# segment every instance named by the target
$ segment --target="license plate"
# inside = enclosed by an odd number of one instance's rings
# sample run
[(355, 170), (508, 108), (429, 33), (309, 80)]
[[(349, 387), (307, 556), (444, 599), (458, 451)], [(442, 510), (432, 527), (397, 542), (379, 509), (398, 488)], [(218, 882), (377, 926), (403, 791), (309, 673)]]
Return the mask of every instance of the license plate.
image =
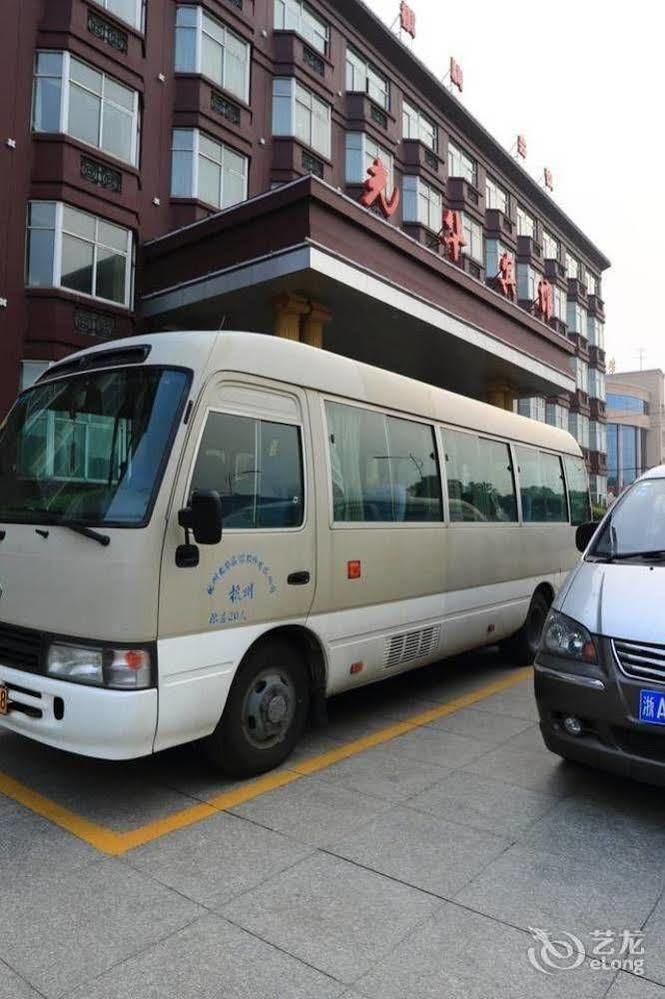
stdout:
[(665, 726), (665, 692), (643, 689), (640, 690), (639, 713), (639, 721), (643, 723), (656, 725)]
[(7, 715), (9, 710), (9, 692), (7, 687), (1, 684), (0, 685), (0, 716)]

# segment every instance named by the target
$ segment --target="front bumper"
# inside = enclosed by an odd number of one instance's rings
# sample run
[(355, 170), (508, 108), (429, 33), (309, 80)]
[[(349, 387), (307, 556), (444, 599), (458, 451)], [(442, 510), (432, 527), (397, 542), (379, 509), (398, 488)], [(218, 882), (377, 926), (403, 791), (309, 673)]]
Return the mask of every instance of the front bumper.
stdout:
[(0, 665), (0, 682), (7, 686), (13, 707), (8, 715), (0, 717), (0, 728), (4, 728), (62, 750), (101, 759), (122, 760), (145, 756), (152, 753), (156, 730), (158, 694), (156, 689), (136, 691), (116, 691), (77, 684), (17, 670)]
[[(557, 755), (623, 776), (665, 787), (665, 728), (638, 723), (639, 690), (661, 684), (630, 679), (620, 672), (615, 662), (610, 641), (600, 640), (602, 666), (593, 667), (539, 654), (536, 659), (535, 674), (535, 692), (540, 718), (540, 727), (546, 746)], [(583, 733), (577, 737), (569, 735), (563, 727), (562, 718), (572, 714), (583, 722)]]

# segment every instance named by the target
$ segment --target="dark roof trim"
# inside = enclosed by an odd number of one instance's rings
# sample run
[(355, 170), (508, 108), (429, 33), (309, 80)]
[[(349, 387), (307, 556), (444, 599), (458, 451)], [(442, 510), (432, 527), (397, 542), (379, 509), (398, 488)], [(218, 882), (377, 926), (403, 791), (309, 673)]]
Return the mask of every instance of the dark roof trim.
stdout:
[(442, 114), (477, 146), (519, 189), (523, 190), (538, 209), (578, 248), (601, 270), (609, 269), (611, 262), (571, 219), (559, 207), (512, 156), (438, 79), (433, 73), (362, 0), (335, 0), (335, 11), (356, 27), (379, 52), (390, 49), (389, 59), (407, 80), (411, 80), (434, 105), (440, 107)]

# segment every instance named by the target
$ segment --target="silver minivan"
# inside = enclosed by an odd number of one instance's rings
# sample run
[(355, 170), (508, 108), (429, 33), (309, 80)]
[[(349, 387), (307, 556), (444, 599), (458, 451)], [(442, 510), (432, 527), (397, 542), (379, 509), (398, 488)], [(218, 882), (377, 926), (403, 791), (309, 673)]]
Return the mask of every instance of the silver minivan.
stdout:
[(548, 748), (562, 757), (649, 782), (665, 784), (665, 465), (644, 474), (619, 498), (600, 524), (586, 524), (577, 529), (577, 545), (584, 555), (557, 595), (545, 626), (535, 669), (535, 688), (543, 737)]

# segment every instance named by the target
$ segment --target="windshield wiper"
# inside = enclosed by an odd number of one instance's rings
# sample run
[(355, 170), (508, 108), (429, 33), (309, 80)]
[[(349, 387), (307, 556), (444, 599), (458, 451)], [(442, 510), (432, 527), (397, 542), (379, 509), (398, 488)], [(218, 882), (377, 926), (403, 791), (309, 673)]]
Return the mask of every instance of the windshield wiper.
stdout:
[(109, 546), (111, 541), (110, 537), (93, 529), (64, 521), (56, 519), (55, 524), (58, 526), (62, 526), (94, 541), (105, 547)]
[(654, 559), (665, 559), (665, 549), (662, 550), (655, 550), (637, 551), (622, 553), (615, 553), (612, 557), (612, 561), (628, 560), (636, 558), (640, 558), (645, 560)]

